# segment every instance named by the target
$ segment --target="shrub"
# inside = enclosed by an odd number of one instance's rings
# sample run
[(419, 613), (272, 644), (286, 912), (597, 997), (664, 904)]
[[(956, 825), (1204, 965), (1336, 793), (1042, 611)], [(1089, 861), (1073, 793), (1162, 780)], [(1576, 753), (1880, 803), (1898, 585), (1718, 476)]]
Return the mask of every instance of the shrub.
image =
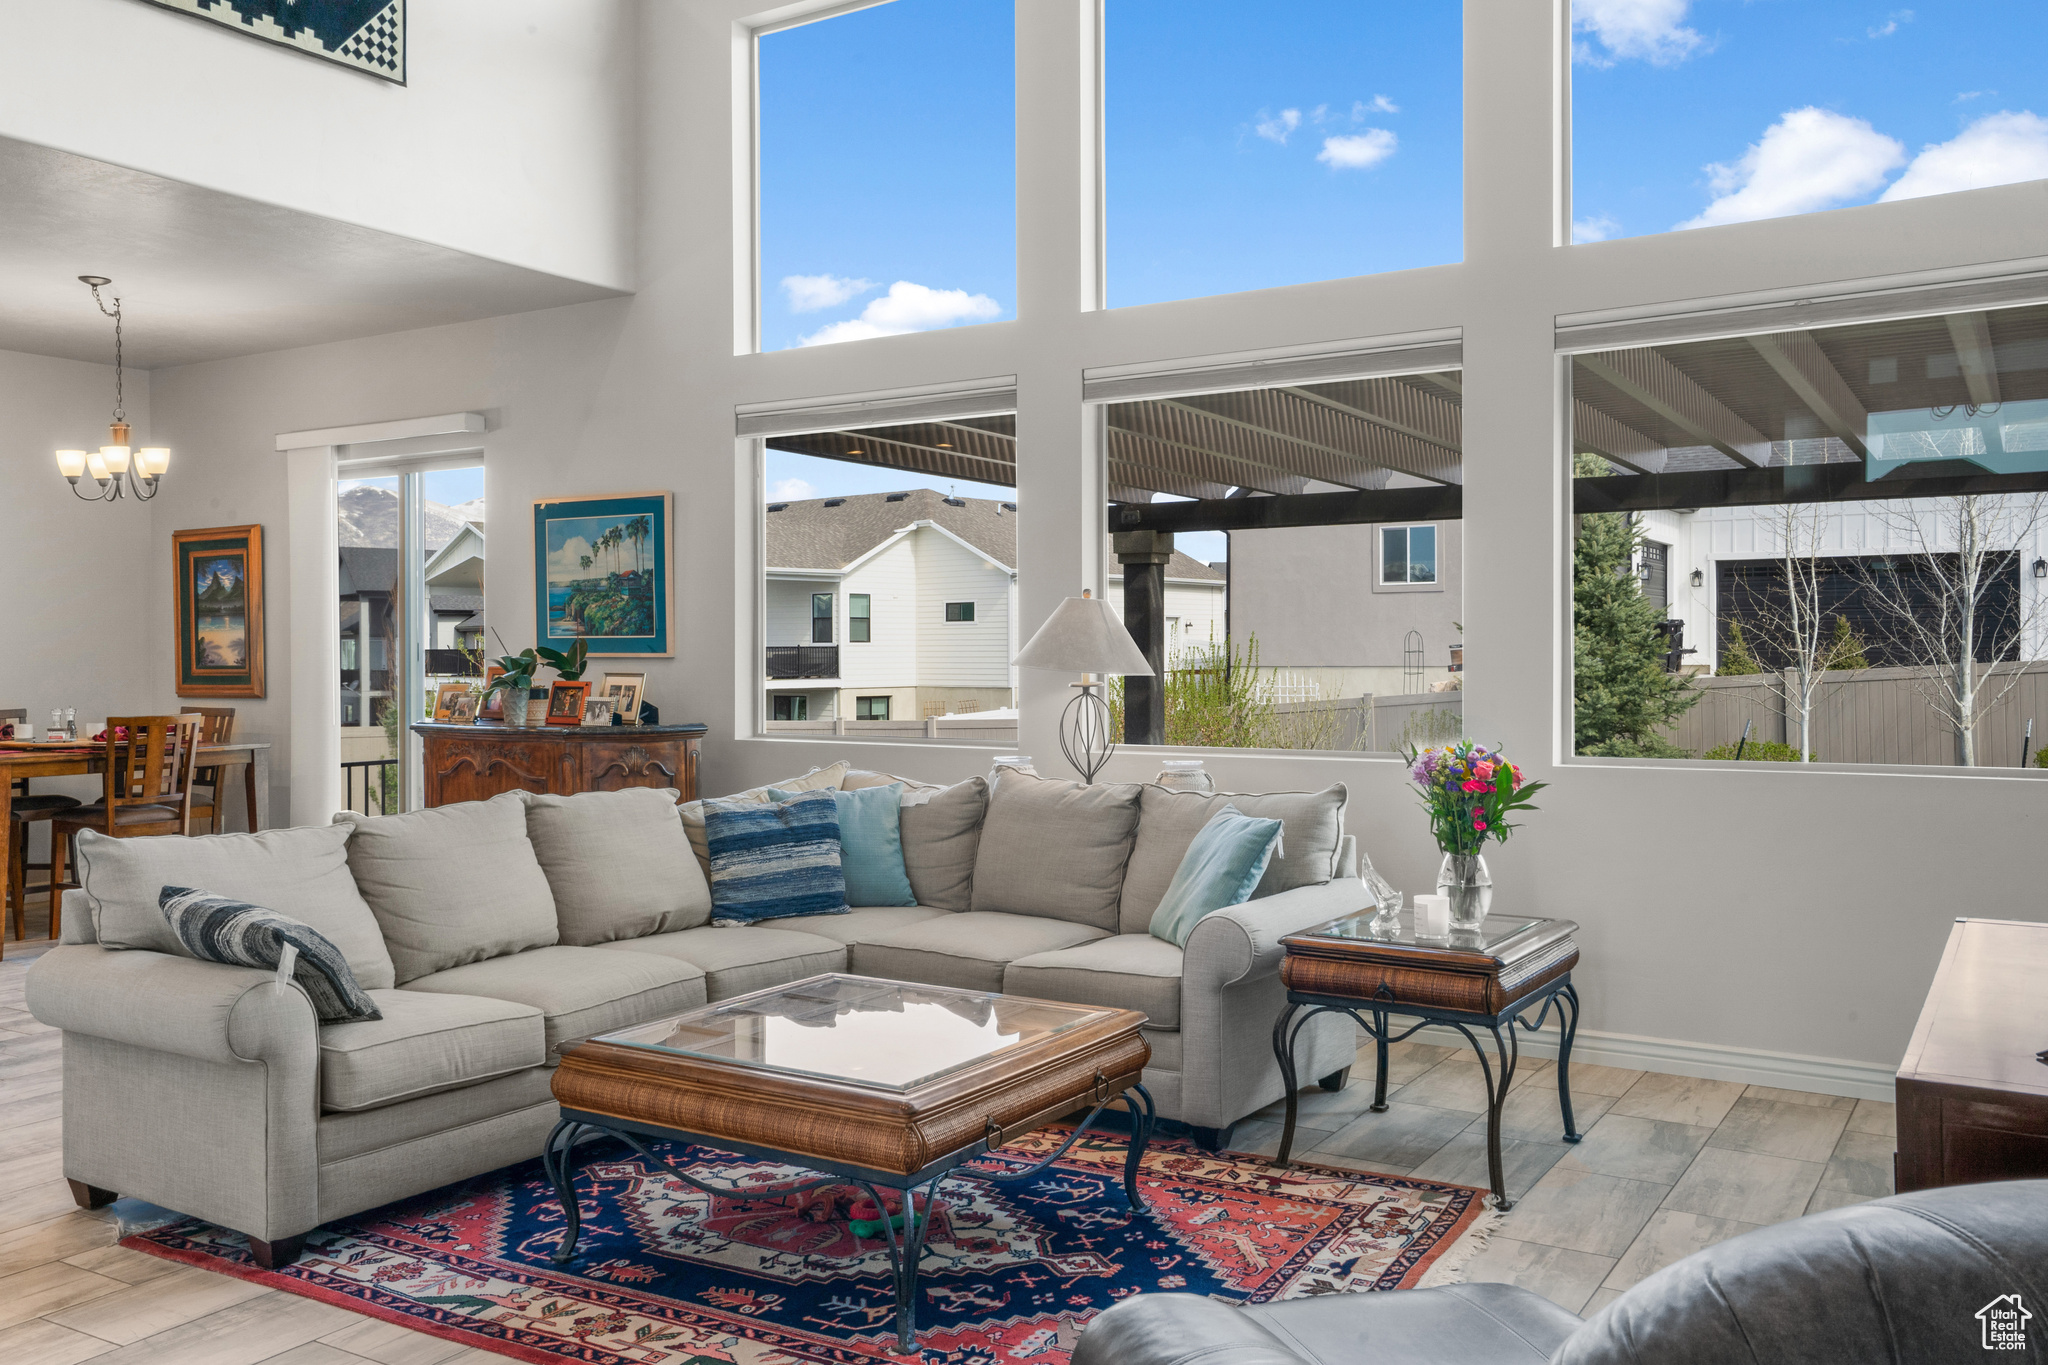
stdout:
[[(1742, 761), (1781, 762), (1799, 762), (1803, 759), (1798, 748), (1786, 744), (1751, 739), (1742, 749)], [(1737, 744), (1726, 743), (1708, 750), (1699, 756), (1703, 759), (1727, 761), (1735, 760)], [(1821, 761), (1816, 753), (1811, 761)]]

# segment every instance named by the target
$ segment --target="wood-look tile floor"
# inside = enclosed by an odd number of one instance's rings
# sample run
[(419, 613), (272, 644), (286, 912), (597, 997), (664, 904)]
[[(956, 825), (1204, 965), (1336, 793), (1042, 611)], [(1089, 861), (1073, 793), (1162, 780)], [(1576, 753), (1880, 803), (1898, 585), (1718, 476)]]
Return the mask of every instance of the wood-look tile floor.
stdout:
[[(1892, 1105), (1593, 1066), (1573, 1067), (1574, 1104), (1584, 1142), (1564, 1144), (1551, 1065), (1525, 1060), (1507, 1107), (1503, 1154), (1515, 1207), (1471, 1270), (1470, 1279), (1519, 1283), (1576, 1312), (1591, 1313), (1661, 1266), (1752, 1227), (1889, 1193)], [(10, 1365), (258, 1365), (481, 1365), (506, 1359), (327, 1305), (119, 1247), (116, 1210), (78, 1211), (62, 1179), (59, 1035), (36, 1022), (23, 1006), (26, 966), (48, 943), (9, 941), (0, 969), (0, 1360)], [(1483, 1106), (1473, 1054), (1409, 1041), (1391, 1050), (1389, 1112), (1370, 1114), (1372, 1053), (1363, 1053), (1346, 1092), (1305, 1092), (1296, 1149), (1304, 1161), (1485, 1185)], [(1280, 1105), (1239, 1124), (1232, 1146), (1270, 1156), (1278, 1147)]]

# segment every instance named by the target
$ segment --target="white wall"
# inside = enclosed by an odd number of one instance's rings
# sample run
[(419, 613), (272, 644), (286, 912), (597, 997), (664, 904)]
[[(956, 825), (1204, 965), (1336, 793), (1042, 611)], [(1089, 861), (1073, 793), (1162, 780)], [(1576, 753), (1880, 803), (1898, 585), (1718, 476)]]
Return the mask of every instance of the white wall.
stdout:
[[(916, 559), (917, 663), (915, 681), (919, 686), (1000, 688), (1009, 686), (1009, 575), (981, 555), (934, 528), (921, 527), (912, 538)], [(946, 603), (972, 601), (976, 607), (974, 621), (950, 622), (945, 619)]]
[(637, 8), (623, 0), (438, 0), (408, 7), (409, 86), (400, 86), (181, 14), (128, 0), (0, 0), (0, 133), (120, 165), (612, 288), (631, 288), (633, 279), (633, 46)]
[[(848, 689), (915, 687), (921, 680), (918, 672), (919, 642), (927, 626), (918, 609), (917, 541), (931, 532), (915, 531), (881, 550), (849, 574), (843, 584), (845, 601), (836, 604), (842, 621), (840, 659), (841, 675)], [(870, 596), (870, 639), (865, 643), (854, 642), (843, 625), (856, 592)]]

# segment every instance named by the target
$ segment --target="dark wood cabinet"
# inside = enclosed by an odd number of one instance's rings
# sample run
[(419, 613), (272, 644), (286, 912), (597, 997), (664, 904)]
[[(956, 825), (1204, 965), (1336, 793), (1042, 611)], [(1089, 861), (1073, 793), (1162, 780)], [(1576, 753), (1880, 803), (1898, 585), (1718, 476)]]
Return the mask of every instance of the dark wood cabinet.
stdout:
[(700, 743), (708, 728), (703, 725), (520, 728), (487, 724), (422, 723), (412, 727), (423, 738), (425, 803), (430, 807), (487, 798), (515, 789), (562, 795), (635, 787), (676, 788), (684, 802), (696, 799)]
[(1896, 1189), (1901, 1192), (1956, 1184), (2048, 1177), (2048, 1036), (2048, 923), (1962, 918), (1955, 925), (1896, 1080), (1897, 1118)]

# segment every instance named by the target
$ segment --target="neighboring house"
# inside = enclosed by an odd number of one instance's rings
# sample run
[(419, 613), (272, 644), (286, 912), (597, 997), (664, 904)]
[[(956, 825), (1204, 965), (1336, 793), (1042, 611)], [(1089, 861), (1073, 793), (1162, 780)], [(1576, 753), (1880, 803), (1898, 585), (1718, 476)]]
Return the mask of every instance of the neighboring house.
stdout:
[[(767, 720), (915, 720), (1007, 708), (1015, 705), (1016, 601), (1016, 503), (949, 497), (927, 488), (908, 491), (770, 503), (766, 515)], [(1222, 636), (1224, 574), (1178, 553), (1166, 569), (1169, 625), (1181, 636)], [(1113, 579), (1110, 597), (1120, 599), (1120, 580)]]
[(430, 602), (431, 629), (426, 648), (433, 650), (451, 650), (477, 647), (483, 643), (485, 536), (481, 522), (464, 522), (456, 535), (431, 556), (423, 571)]
[[(338, 551), (339, 641), (343, 756), (346, 761), (381, 758), (389, 753), (380, 714), (381, 704), (395, 697), (398, 620), (398, 551), (390, 546), (342, 544)], [(433, 694), (433, 680), (461, 673), (460, 649), (474, 649), (484, 642), (484, 534), (481, 521), (462, 522), (447, 542), (431, 550), (423, 572), (429, 605), (426, 669), (428, 696)]]

